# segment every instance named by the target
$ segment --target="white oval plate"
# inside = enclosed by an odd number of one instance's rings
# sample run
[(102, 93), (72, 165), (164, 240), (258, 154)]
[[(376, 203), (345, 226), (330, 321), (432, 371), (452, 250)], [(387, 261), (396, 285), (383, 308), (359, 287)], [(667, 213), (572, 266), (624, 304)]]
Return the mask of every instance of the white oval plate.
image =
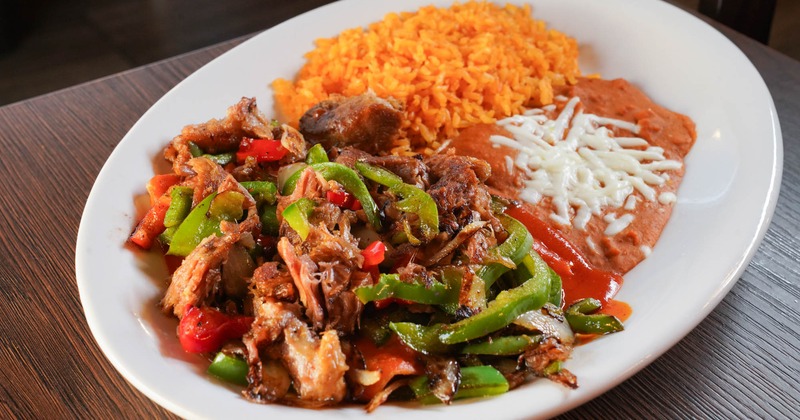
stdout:
[[(730, 41), (702, 21), (661, 1), (635, 1), (533, 0), (534, 17), (577, 39), (581, 49), (581, 70), (586, 74), (597, 72), (606, 78), (626, 77), (662, 105), (692, 117), (697, 123), (698, 141), (686, 160), (687, 170), (674, 213), (652, 255), (626, 276), (619, 298), (635, 308), (624, 331), (578, 348), (566, 366), (579, 377), (580, 388), (573, 391), (540, 379), (497, 398), (459, 402), (451, 406), (385, 405), (373, 417), (398, 418), (413, 414), (445, 418), (489, 416), (499, 418), (551, 416), (577, 406), (615, 386), (657, 358), (695, 327), (719, 302), (742, 273), (764, 235), (776, 203), (782, 167), (782, 139), (774, 105), (765, 84), (753, 66)], [(145, 114), (118, 145), (102, 169), (91, 192), (82, 217), (76, 247), (77, 281), (88, 324), (102, 350), (124, 377), (154, 401), (181, 416), (196, 418), (315, 418), (365, 415), (359, 406), (315, 411), (249, 403), (235, 390), (208, 378), (197, 358), (183, 354), (174, 336), (176, 322), (159, 314), (157, 306), (163, 284), (151, 279), (165, 280), (163, 265), (157, 258), (145, 261), (123, 246), (135, 222), (133, 200), (153, 174), (152, 160), (184, 125), (223, 116), (227, 107), (245, 96), (256, 96), (262, 110), (271, 111), (273, 104), (269, 83), (276, 77), (292, 78), (303, 62), (302, 55), (313, 48), (313, 39), (333, 36), (345, 29), (378, 21), (388, 12), (413, 10), (430, 3), (449, 6), (450, 0), (381, 1), (355, 0), (331, 4), (292, 19), (253, 38), (211, 62), (171, 90)]]

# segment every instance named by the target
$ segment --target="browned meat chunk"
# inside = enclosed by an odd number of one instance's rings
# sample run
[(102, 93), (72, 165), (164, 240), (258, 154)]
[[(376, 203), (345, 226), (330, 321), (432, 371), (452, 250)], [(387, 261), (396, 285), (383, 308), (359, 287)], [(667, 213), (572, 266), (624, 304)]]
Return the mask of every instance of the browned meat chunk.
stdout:
[(300, 119), (300, 131), (308, 142), (315, 144), (320, 143), (327, 149), (338, 147), (352, 146), (371, 153), (376, 153), (389, 150), (400, 129), (402, 115), (397, 106), (388, 100), (379, 98), (372, 93), (366, 93), (359, 96), (349, 98), (341, 96), (332, 97), (319, 103), (307, 111)]
[(336, 224), (338, 229), (330, 231), (324, 224), (320, 224), (311, 230), (307, 239), (309, 243), (313, 244), (308, 254), (312, 261), (316, 261), (319, 269), (318, 277), (326, 313), (325, 327), (349, 334), (354, 332), (360, 315), (363, 309), (363, 304), (351, 290), (356, 287), (365, 285), (372, 282), (369, 274), (359, 270), (363, 260), (357, 239), (352, 236), (346, 216), (342, 215)]
[[(251, 330), (243, 337), (243, 342), (247, 350), (247, 358), (249, 366), (248, 378), (249, 386), (243, 393), (246, 398), (256, 402), (274, 402), (283, 400), (289, 389), (291, 382), (287, 371), (278, 360), (278, 356), (271, 354), (279, 352), (279, 341), (282, 337), (284, 328), (291, 323), (296, 321), (300, 310), (298, 304), (279, 302), (269, 296), (259, 294), (256, 289), (253, 301), (253, 310), (255, 317)], [(262, 361), (262, 352), (265, 356)]]
[(380, 166), (388, 170), (401, 177), (405, 183), (411, 184), (423, 189), (427, 188), (429, 184), (429, 176), (427, 166), (423, 163), (421, 155), (407, 156), (388, 155), (386, 156), (371, 157), (364, 160), (370, 164)]
[(278, 244), (278, 252), (287, 265), (299, 294), (300, 299), (303, 305), (306, 309), (306, 315), (309, 319), (318, 329), (322, 327), (324, 320), (324, 313), (319, 292), (319, 284), (318, 280), (315, 276), (318, 270), (317, 264), (306, 255), (298, 255), (287, 237), (282, 237)]
[(254, 289), (254, 294), (258, 296), (267, 296), (279, 300), (291, 302), (296, 300), (297, 294), (292, 278), (288, 271), (284, 267), (280, 267), (277, 262), (267, 262), (256, 269), (253, 274), (251, 281), (252, 286)]
[(282, 238), (278, 244), (278, 252), (287, 265), (299, 293), (300, 299), (306, 309), (306, 314), (316, 330), (333, 329), (349, 334), (354, 331), (363, 308), (362, 304), (352, 291), (353, 288), (367, 284), (371, 281), (368, 274), (359, 270), (363, 258), (357, 244), (357, 239), (352, 236), (349, 230), (349, 222), (344, 214), (337, 220), (327, 222), (339, 228), (331, 231), (324, 221), (313, 224), (306, 241), (293, 246), (288, 236)]
[(565, 369), (553, 374), (545, 374), (546, 368), (552, 363), (556, 361), (564, 361), (568, 359), (572, 350), (572, 346), (563, 344), (553, 337), (547, 337), (538, 346), (525, 352), (521, 358), (524, 362), (527, 369), (535, 375), (548, 378), (549, 379), (571, 388), (578, 388), (577, 380), (574, 374)]
[(281, 348), (281, 359), (294, 380), (294, 385), (301, 400), (330, 404), (339, 403), (345, 396), (347, 391), (344, 376), (348, 369), (345, 356), (342, 350), (338, 335), (335, 330), (324, 331), (319, 339), (303, 322), (295, 318), (284, 329), (284, 342)]
[(429, 182), (428, 168), (423, 161), (421, 155), (409, 156), (398, 156), (394, 155), (378, 156), (374, 156), (361, 150), (355, 149), (351, 147), (335, 150), (334, 161), (349, 167), (354, 168), (356, 161), (362, 161), (374, 165), (382, 167), (401, 177), (405, 183), (411, 184), (423, 189), (427, 189)]
[(171, 282), (162, 301), (162, 307), (165, 312), (172, 312), (181, 319), (188, 306), (197, 306), (209, 298), (219, 278), (219, 267), (232, 247), (241, 237), (238, 227), (234, 224), (222, 221), (222, 226), (224, 234), (220, 237), (212, 235), (204, 239), (200, 243), (185, 259), (173, 275)]
[(361, 150), (350, 147), (332, 149), (332, 159), (336, 162), (354, 169), (356, 161), (363, 161), (373, 156)]
[(309, 329), (307, 325), (298, 318), (299, 307), (294, 304), (277, 302), (271, 297), (257, 294), (254, 299), (254, 312), (256, 317), (252, 329), (243, 339), (247, 349), (250, 368), (248, 375), (250, 385), (244, 394), (249, 399), (260, 402), (285, 400), (289, 387), (289, 376), (301, 402), (317, 405), (328, 405), (340, 402), (346, 395), (344, 376), (348, 368), (336, 331), (330, 329), (319, 336)]
[(470, 157), (460, 156), (451, 153), (433, 155), (426, 158), (425, 163), (430, 171), (432, 184), (428, 192), (437, 203), (440, 221), (440, 229), (450, 234), (455, 234), (462, 228), (470, 223), (482, 220), (490, 222), (496, 229), (501, 229), (499, 222), (493, 214), (491, 208), (491, 196), (486, 185), (482, 183), (491, 175), (491, 169), (485, 161)]
[(193, 188), (193, 206), (197, 204), (213, 192), (235, 191), (244, 195), (247, 207), (255, 205), (255, 201), (249, 192), (218, 164), (205, 157), (199, 157), (188, 160), (183, 168), (183, 174), (188, 175), (184, 184)]
[(192, 158), (189, 148), (189, 142), (194, 143), (206, 153), (213, 154), (233, 151), (237, 149), (242, 137), (265, 138), (273, 138), (271, 123), (257, 108), (255, 98), (242, 98), (237, 104), (228, 108), (226, 118), (221, 120), (212, 119), (205, 123), (185, 126), (179, 136), (175, 137), (164, 153), (167, 160), (173, 163), (173, 168), (176, 173), (180, 173), (180, 166)]

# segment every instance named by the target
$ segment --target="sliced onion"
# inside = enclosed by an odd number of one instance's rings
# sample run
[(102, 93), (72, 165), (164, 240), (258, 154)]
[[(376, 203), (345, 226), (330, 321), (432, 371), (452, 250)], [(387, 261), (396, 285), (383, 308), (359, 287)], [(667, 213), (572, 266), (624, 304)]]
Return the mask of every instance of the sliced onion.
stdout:
[(528, 329), (540, 332), (546, 336), (551, 336), (557, 338), (562, 344), (572, 344), (574, 341), (574, 334), (569, 325), (565, 319), (560, 320), (543, 312), (542, 310), (533, 310), (522, 314), (513, 321), (513, 323)]
[(241, 297), (245, 296), (247, 292), (247, 279), (252, 277), (255, 268), (255, 264), (247, 251), (243, 246), (237, 244), (232, 247), (223, 264), (221, 276), (224, 290), (226, 294), (230, 296)]
[(278, 191), (283, 191), (284, 185), (288, 179), (290, 177), (296, 172), (303, 169), (309, 165), (303, 162), (297, 162), (281, 167), (278, 171), (277, 181), (278, 187)]
[(380, 371), (357, 369), (353, 370), (355, 380), (361, 385), (365, 386), (369, 386), (377, 383), (380, 379), (381, 375)]

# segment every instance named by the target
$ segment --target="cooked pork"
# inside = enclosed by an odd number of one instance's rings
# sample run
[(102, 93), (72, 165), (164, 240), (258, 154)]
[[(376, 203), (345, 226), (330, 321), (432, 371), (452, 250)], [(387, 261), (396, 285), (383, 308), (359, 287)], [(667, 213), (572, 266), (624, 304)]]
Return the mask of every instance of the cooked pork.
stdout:
[(193, 205), (195, 205), (210, 194), (214, 192), (236, 191), (244, 195), (248, 207), (256, 204), (250, 193), (228, 172), (218, 164), (205, 157), (198, 157), (188, 160), (182, 170), (187, 177), (184, 183), (185, 185), (193, 188)]
[(491, 169), (485, 161), (470, 157), (455, 155), (451, 153), (434, 155), (427, 157), (424, 162), (428, 167), (433, 182), (428, 192), (438, 204), (440, 219), (440, 229), (451, 234), (455, 234), (465, 226), (471, 223), (482, 220), (491, 222), (496, 229), (499, 224), (491, 209), (491, 196), (487, 187), (483, 182), (491, 175)]
[[(376, 156), (389, 149), (400, 128), (400, 114), (393, 103), (369, 94), (353, 98), (334, 97), (310, 109), (300, 122), (300, 131), (271, 123), (258, 112), (253, 99), (245, 99), (228, 110), (227, 118), (184, 128), (164, 152), (181, 178), (179, 186), (193, 188), (193, 208), (212, 193), (237, 192), (245, 197), (242, 209), (226, 209), (219, 227), (221, 233), (187, 241), (168, 230), (157, 239), (173, 247), (181, 240), (188, 254), (174, 273), (162, 302), (163, 310), (182, 319), (190, 306), (218, 313), (215, 323), (182, 322), (178, 333), (186, 351), (204, 352), (221, 351), (220, 359), (234, 356), (247, 362), (245, 398), (253, 402), (322, 407), (345, 401), (368, 401), (367, 410), (374, 410), (396, 390), (408, 386), (424, 401), (433, 397), (448, 404), (458, 397), (463, 377), (470, 378), (476, 368), (504, 376), (512, 387), (534, 374), (574, 387), (575, 376), (552, 363), (567, 360), (573, 346), (538, 326), (510, 325), (490, 312), (511, 310), (526, 293), (548, 293), (531, 297), (530, 302), (547, 300), (555, 314), (562, 310), (552, 290), (550, 271), (543, 276), (527, 262), (535, 257), (528, 241), (506, 241), (508, 237), (521, 238), (520, 227), (508, 223), (486, 184), (492, 169), (484, 160), (446, 153), (427, 156)], [(237, 151), (244, 137), (279, 140), (288, 153), (278, 162), (250, 157), (221, 165), (207, 156), (192, 157), (193, 143), (206, 154)], [(286, 165), (306, 158), (309, 142), (325, 145), (331, 164)], [(501, 344), (503, 356), (482, 352), (499, 338), (520, 342), (519, 330), (536, 338), (511, 352), (517, 344)], [(200, 336), (219, 339), (207, 347), (193, 347), (184, 343)], [(192, 214), (185, 201), (169, 210)], [(359, 161), (392, 173), (404, 182), (363, 165)], [(292, 192), (284, 194), (286, 187), (286, 177), (296, 180)], [(284, 211), (301, 199), (303, 204), (292, 207), (296, 214)], [(529, 281), (541, 282), (530, 288), (519, 286)], [(244, 374), (230, 380), (244, 384)], [(264, 142), (259, 145), (276, 148), (278, 144)], [(194, 231), (193, 223), (178, 225)]]
[(348, 369), (345, 356), (342, 351), (338, 335), (334, 330), (325, 331), (318, 339), (313, 331), (309, 330), (306, 324), (294, 317), (284, 329), (284, 339), (281, 349), (281, 359), (293, 378), (295, 387), (301, 400), (305, 400), (333, 404), (342, 400), (347, 393), (344, 376)]
[(319, 103), (307, 111), (300, 119), (300, 131), (308, 142), (315, 144), (320, 143), (327, 149), (338, 147), (352, 146), (370, 153), (376, 153), (389, 150), (400, 129), (402, 115), (397, 105), (387, 100), (379, 98), (370, 92), (354, 97), (335, 96)]
[(192, 158), (189, 143), (193, 143), (206, 153), (213, 154), (236, 151), (243, 137), (264, 138), (273, 139), (272, 127), (269, 120), (258, 110), (255, 98), (243, 98), (235, 105), (228, 109), (226, 118), (222, 120), (212, 119), (203, 124), (191, 125), (184, 127), (180, 135), (175, 137), (165, 151), (165, 158), (172, 163), (175, 173), (180, 173), (180, 167)]
[(162, 301), (162, 307), (165, 312), (173, 312), (178, 318), (182, 318), (188, 306), (197, 306), (209, 299), (213, 290), (217, 284), (214, 280), (219, 280), (219, 267), (227, 256), (229, 251), (240, 238), (241, 234), (238, 225), (223, 221), (221, 225), (223, 236), (210, 236), (202, 240), (198, 246), (187, 256), (172, 276), (171, 282)]

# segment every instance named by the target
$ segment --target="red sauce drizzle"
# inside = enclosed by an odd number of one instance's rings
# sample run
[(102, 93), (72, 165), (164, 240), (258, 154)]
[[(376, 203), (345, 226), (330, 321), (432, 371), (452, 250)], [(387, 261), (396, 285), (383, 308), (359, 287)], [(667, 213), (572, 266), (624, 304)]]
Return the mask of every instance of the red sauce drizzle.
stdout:
[(506, 210), (507, 214), (523, 223), (534, 237), (534, 248), (542, 257), (549, 266), (561, 276), (564, 292), (564, 303), (565, 307), (581, 299), (591, 297), (599, 300), (605, 308), (609, 302), (618, 302), (612, 300), (621, 287), (623, 280), (619, 274), (598, 269), (590, 265), (586, 260), (571, 243), (567, 241), (561, 233), (522, 207), (511, 207)]
[(632, 309), (628, 303), (614, 299), (610, 299), (607, 304), (602, 307), (598, 312), (601, 313), (614, 316), (622, 322), (626, 321), (632, 313)]

